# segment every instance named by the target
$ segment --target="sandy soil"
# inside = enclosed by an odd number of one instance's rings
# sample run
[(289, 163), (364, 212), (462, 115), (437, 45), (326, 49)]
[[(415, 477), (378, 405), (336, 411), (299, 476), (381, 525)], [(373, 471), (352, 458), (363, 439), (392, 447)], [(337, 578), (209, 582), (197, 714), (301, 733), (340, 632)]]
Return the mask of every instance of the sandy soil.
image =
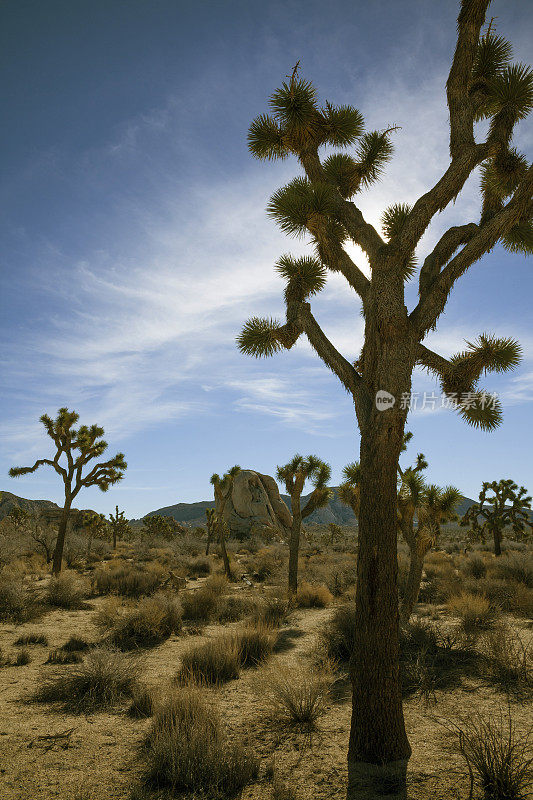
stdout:
[[(122, 711), (89, 715), (67, 715), (45, 705), (25, 702), (44, 674), (67, 668), (44, 664), (50, 650), (63, 644), (73, 634), (95, 642), (100, 636), (92, 620), (101, 599), (91, 600), (92, 610), (71, 611), (55, 610), (33, 623), (0, 626), (0, 645), (5, 655), (15, 655), (14, 642), (20, 635), (35, 631), (48, 636), (49, 646), (30, 646), (32, 662), (26, 666), (1, 668), (0, 676), (0, 797), (4, 800), (52, 800), (115, 800), (128, 798), (140, 772), (138, 748), (150, 720), (132, 720)], [(351, 711), (348, 696), (332, 702), (313, 735), (271, 725), (254, 690), (255, 670), (246, 670), (240, 678), (217, 690), (224, 720), (231, 730), (247, 736), (261, 758), (261, 777), (272, 764), (278, 774), (299, 786), (301, 798), (337, 800), (344, 797), (345, 763)], [(468, 795), (462, 762), (446, 749), (444, 731), (434, 718), (455, 718), (460, 711), (497, 709), (506, 703), (503, 697), (487, 688), (471, 684), (450, 692), (437, 692), (437, 704), (427, 709), (419, 698), (405, 702), (406, 723), (413, 750), (409, 773), (411, 800), (447, 800)], [(142, 652), (143, 681), (164, 693), (179, 667), (180, 654), (192, 644), (218, 634), (221, 626), (211, 625), (198, 636), (174, 636), (155, 649)], [(288, 647), (273, 656), (273, 663), (285, 662), (296, 667), (310, 658), (318, 629), (327, 623), (331, 609), (297, 611), (287, 629)], [(270, 798), (269, 783), (263, 778), (243, 792), (243, 800)], [(518, 726), (526, 726), (531, 707), (513, 703), (513, 713)], [(45, 738), (59, 733), (66, 736), (55, 739)]]

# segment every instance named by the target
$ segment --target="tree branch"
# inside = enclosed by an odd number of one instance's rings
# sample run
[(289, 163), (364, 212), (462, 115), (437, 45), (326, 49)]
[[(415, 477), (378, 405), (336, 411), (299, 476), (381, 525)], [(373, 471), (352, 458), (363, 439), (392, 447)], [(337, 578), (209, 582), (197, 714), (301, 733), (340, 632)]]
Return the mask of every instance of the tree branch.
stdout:
[(473, 263), (477, 261), (494, 246), (499, 239), (524, 217), (530, 217), (533, 213), (533, 166), (530, 166), (525, 176), (504, 208), (478, 227), (477, 231), (457, 255), (451, 260), (434, 281), (426, 295), (420, 301), (409, 317), (421, 338), (433, 326), (445, 307), (448, 296), (455, 282)]
[(419, 293), (421, 297), (426, 296), (432, 284), (440, 272), (442, 266), (447, 263), (459, 246), (468, 242), (477, 231), (478, 227), (474, 222), (460, 226), (456, 226), (452, 227), (445, 232), (433, 250), (426, 258), (421, 269), (419, 277)]

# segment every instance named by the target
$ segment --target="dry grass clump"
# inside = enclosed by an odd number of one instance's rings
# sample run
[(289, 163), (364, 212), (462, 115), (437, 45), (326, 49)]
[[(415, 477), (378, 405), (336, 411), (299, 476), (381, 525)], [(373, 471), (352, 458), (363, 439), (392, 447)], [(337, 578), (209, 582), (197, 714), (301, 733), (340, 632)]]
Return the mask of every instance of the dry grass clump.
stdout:
[(181, 666), (178, 676), (179, 681), (183, 683), (189, 681), (210, 685), (218, 685), (233, 679), (239, 677), (241, 663), (239, 646), (236, 637), (231, 634), (226, 634), (211, 639), (204, 643), (192, 648), (183, 654)]
[(101, 595), (114, 594), (134, 598), (152, 594), (161, 586), (166, 574), (160, 566), (151, 564), (145, 567), (141, 567), (130, 564), (119, 563), (115, 565), (111, 565), (104, 569), (97, 570), (94, 575), (93, 582), (96, 593)]
[(325, 713), (330, 689), (333, 682), (333, 669), (327, 661), (314, 668), (303, 665), (291, 666), (284, 664), (263, 669), (257, 676), (255, 688), (258, 695), (266, 705), (268, 716), (275, 721), (313, 728), (321, 716)]
[(351, 603), (337, 607), (334, 611), (332, 616), (324, 625), (320, 633), (320, 640), (329, 658), (334, 661), (343, 662), (348, 661), (353, 651), (354, 646), (355, 626), (355, 604)]
[(207, 557), (199, 557), (191, 560), (187, 564), (187, 568), (188, 574), (197, 577), (204, 577), (210, 575), (212, 570), (212, 565), (210, 559)]
[(226, 597), (222, 597), (218, 605), (217, 614), (217, 621), (222, 624), (230, 622), (235, 622), (254, 613), (257, 607), (257, 602), (249, 598), (231, 595)]
[(461, 626), (465, 633), (474, 634), (493, 626), (498, 616), (497, 609), (490, 603), (489, 599), (481, 595), (464, 592), (459, 595), (452, 597), (448, 602), (448, 607), (451, 613), (461, 618)]
[(79, 652), (88, 650), (91, 646), (91, 644), (81, 637), (75, 636), (71, 636), (61, 647), (60, 649), (66, 652)]
[(156, 712), (146, 741), (145, 750), (147, 765), (145, 780), (149, 785), (159, 788), (167, 786), (178, 792), (193, 792), (212, 800), (233, 797), (245, 786), (257, 778), (259, 765), (257, 759), (241, 742), (229, 740), (223, 728), (218, 709), (207, 701), (202, 690), (193, 686), (188, 685), (177, 689)]
[(140, 668), (137, 660), (112, 648), (102, 646), (90, 650), (84, 661), (78, 665), (47, 678), (41, 687), (34, 693), (34, 699), (39, 702), (59, 702), (64, 710), (77, 713), (98, 711), (112, 708), (131, 696), (136, 686)]
[(289, 783), (278, 778), (275, 778), (271, 790), (271, 800), (298, 800), (298, 792), (296, 788)]
[(56, 576), (51, 577), (46, 594), (46, 600), (48, 604), (53, 606), (71, 610), (83, 608), (85, 599), (88, 595), (88, 589), (86, 585), (75, 573), (66, 571)]
[(531, 589), (533, 588), (533, 554), (528, 553), (522, 554), (510, 554), (502, 556), (497, 562), (494, 569), (496, 576), (504, 580), (513, 581), (520, 583)]
[(472, 554), (461, 561), (459, 567), (462, 573), (468, 578), (476, 579), (477, 580), (485, 577), (487, 573), (487, 565), (484, 559), (478, 554)]
[(141, 647), (152, 647), (165, 640), (174, 633), (178, 633), (181, 629), (182, 611), (181, 603), (177, 597), (160, 591), (156, 595), (142, 598), (136, 606), (121, 606), (111, 602), (100, 610), (97, 616), (97, 624), (107, 632), (109, 642), (123, 650), (129, 650)]
[(518, 585), (512, 601), (512, 610), (514, 614), (527, 618), (533, 618), (533, 589), (529, 589), (523, 585)]
[(152, 691), (145, 686), (138, 685), (133, 688), (131, 705), (128, 708), (128, 715), (134, 718), (139, 719), (147, 718), (152, 716), (154, 711), (154, 697)]
[(217, 575), (213, 575), (198, 589), (181, 593), (181, 598), (183, 610), (183, 619), (192, 622), (206, 623), (213, 619), (216, 615), (224, 592), (227, 591), (227, 581), (223, 576)]
[(50, 650), (46, 663), (57, 664), (64, 664), (81, 663), (83, 660), (83, 656), (77, 652), (71, 652), (65, 651), (60, 648), (58, 649)]
[(459, 723), (447, 723), (446, 727), (457, 735), (455, 748), (466, 761), (471, 781), (471, 798), (475, 787), (481, 790), (484, 800), (525, 800), (530, 797), (533, 778), (533, 727), (525, 733), (518, 732), (514, 724), (509, 710), (506, 714), (486, 716), (479, 714), (469, 716)]
[(239, 652), (239, 659), (240, 665), (244, 668), (253, 667), (258, 665), (271, 655), (276, 643), (277, 637), (270, 627), (260, 623), (256, 625), (249, 625), (237, 631), (235, 635)]
[(46, 636), (42, 634), (34, 633), (30, 633), (28, 634), (22, 635), (14, 642), (14, 646), (18, 646), (39, 645), (48, 646), (48, 640)]
[(252, 573), (255, 580), (262, 582), (270, 578), (278, 572), (283, 564), (284, 556), (282, 552), (279, 548), (263, 548), (255, 554), (254, 558), (249, 561), (249, 568)]
[(255, 624), (262, 624), (273, 627), (277, 627), (289, 620), (291, 609), (291, 605), (287, 597), (282, 594), (272, 592), (263, 597), (254, 609), (251, 615), (251, 621)]
[(333, 595), (325, 585), (314, 586), (306, 582), (302, 582), (298, 589), (296, 597), (296, 603), (299, 608), (324, 608), (330, 605), (333, 600)]
[(509, 625), (500, 624), (484, 635), (481, 648), (484, 658), (481, 671), (491, 685), (495, 685), (507, 693), (522, 696), (529, 695), (533, 689), (533, 646), (525, 642), (517, 631)]
[(31, 619), (38, 615), (39, 610), (35, 603), (31, 600), (24, 588), (22, 576), (8, 572), (0, 573), (0, 621), (21, 623)]
[(13, 662), (15, 666), (24, 666), (30, 663), (32, 659), (31, 660), (31, 655), (29, 650), (23, 647), (18, 653), (16, 658), (14, 662)]

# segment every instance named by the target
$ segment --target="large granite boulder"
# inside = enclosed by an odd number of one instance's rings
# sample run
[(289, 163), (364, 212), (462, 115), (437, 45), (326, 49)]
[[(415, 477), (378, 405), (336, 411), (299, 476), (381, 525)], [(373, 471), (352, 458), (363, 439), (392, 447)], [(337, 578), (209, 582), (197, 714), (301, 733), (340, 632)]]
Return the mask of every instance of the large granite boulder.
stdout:
[(253, 529), (268, 531), (274, 536), (284, 539), (288, 537), (292, 520), (291, 514), (281, 497), (276, 482), (272, 477), (250, 470), (241, 470), (234, 479), (232, 494), (226, 504), (224, 511), (224, 520), (228, 525), (231, 535), (241, 539), (249, 536)]

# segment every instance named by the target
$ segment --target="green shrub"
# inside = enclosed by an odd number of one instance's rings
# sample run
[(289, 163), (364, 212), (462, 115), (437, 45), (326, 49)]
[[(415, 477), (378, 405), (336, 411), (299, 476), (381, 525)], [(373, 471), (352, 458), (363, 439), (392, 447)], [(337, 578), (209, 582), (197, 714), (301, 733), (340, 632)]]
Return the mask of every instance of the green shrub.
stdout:
[(105, 608), (97, 618), (97, 622), (103, 629), (107, 629), (109, 642), (123, 650), (130, 650), (139, 647), (152, 647), (167, 639), (171, 634), (180, 632), (182, 616), (182, 608), (179, 600), (174, 596), (161, 592), (150, 597), (145, 597), (140, 600), (137, 606), (118, 609), (118, 613), (111, 615), (106, 613)]
[(228, 740), (222, 726), (218, 710), (207, 702), (202, 690), (188, 685), (178, 689), (155, 714), (146, 742), (145, 752), (148, 763), (145, 778), (147, 783), (156, 787), (169, 786), (173, 791), (193, 793), (214, 799), (232, 798), (245, 786), (258, 777), (258, 759), (239, 742)]
[(352, 603), (340, 606), (335, 609), (331, 618), (324, 623), (320, 633), (320, 638), (323, 644), (328, 657), (334, 661), (345, 662), (349, 660), (354, 648), (355, 630), (355, 605)]
[(232, 679), (239, 677), (241, 660), (239, 646), (235, 636), (226, 634), (214, 638), (185, 652), (182, 656), (182, 662), (178, 677), (181, 682), (193, 681), (206, 684), (221, 684)]
[(34, 699), (39, 702), (59, 702), (64, 710), (79, 713), (109, 709), (132, 695), (137, 683), (139, 672), (139, 664), (137, 660), (114, 649), (104, 646), (91, 649), (82, 663), (60, 672), (46, 679), (42, 686), (35, 692)]
[(46, 600), (50, 605), (66, 609), (78, 609), (83, 608), (84, 600), (87, 596), (87, 588), (75, 573), (68, 572), (64, 572), (56, 576), (52, 576), (47, 589)]

